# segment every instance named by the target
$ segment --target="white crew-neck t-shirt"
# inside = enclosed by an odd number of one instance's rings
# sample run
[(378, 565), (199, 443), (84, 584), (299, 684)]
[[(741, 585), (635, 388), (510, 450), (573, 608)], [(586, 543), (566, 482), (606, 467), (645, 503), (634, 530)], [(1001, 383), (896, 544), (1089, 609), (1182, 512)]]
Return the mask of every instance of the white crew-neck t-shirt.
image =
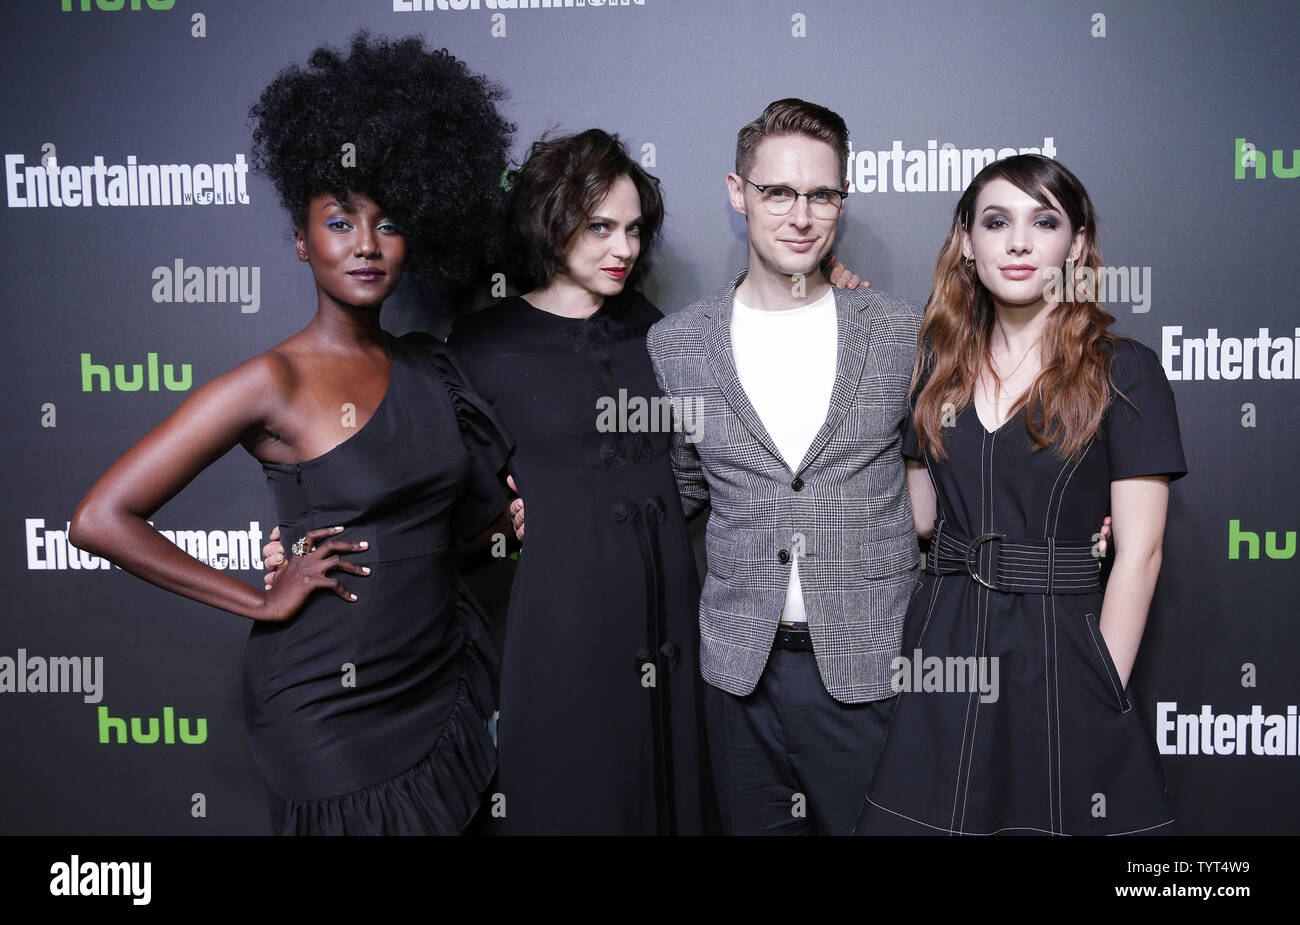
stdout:
[[(791, 472), (796, 472), (810, 444), (826, 419), (835, 376), (837, 357), (837, 316), (832, 288), (808, 306), (774, 311), (755, 309), (734, 297), (731, 328), (732, 347), (740, 384)], [(807, 622), (798, 570), (797, 554), (792, 559), (790, 576), (782, 619), (786, 621)]]

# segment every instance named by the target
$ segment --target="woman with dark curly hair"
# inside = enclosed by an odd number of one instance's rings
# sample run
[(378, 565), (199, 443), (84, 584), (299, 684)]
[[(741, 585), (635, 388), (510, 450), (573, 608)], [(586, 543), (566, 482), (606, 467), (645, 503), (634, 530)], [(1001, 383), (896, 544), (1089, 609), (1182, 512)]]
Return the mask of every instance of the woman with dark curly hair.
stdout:
[[(294, 222), (297, 256), (312, 268), (317, 297), (315, 315), (302, 331), (203, 386), (108, 470), (77, 508), (71, 539), (154, 584), (252, 620), (245, 660), (245, 714), (252, 752), (269, 785), (273, 829), (278, 833), (459, 833), (474, 814), (497, 761), (489, 729), (495, 660), (482, 629), (482, 614), (456, 574), (456, 534), (472, 539), (503, 516), (506, 500), (498, 479), (509, 447), (485, 402), (474, 394), (446, 349), (425, 334), (393, 338), (380, 327), (379, 310), (407, 270), (434, 283), (465, 278), (491, 248), (491, 217), (511, 131), (494, 107), (502, 92), (443, 51), (427, 52), (418, 38), (372, 41), (362, 32), (346, 57), (324, 47), (275, 78), (253, 110), (256, 161), (270, 176)], [(261, 462), (278, 507), (290, 560), (269, 591), (257, 590), (184, 554), (148, 525), (152, 514), (236, 444)], [(345, 589), (338, 573), (369, 579)]]
[(664, 408), (645, 345), (646, 332), (662, 313), (631, 285), (642, 271), (665, 214), (658, 181), (632, 160), (617, 137), (594, 128), (576, 135), (540, 140), (510, 177), (511, 254), (518, 260), (522, 294), (458, 318), (448, 342), (517, 441), (511, 471), (528, 503), (528, 535), (510, 594), (501, 687), (499, 792), (505, 797), (506, 813), (495, 825), (509, 834), (684, 834), (705, 831), (713, 790), (704, 747), (697, 664), (698, 577), (668, 456), (671, 409)]
[[(717, 816), (704, 736), (698, 667), (698, 574), (667, 452), (674, 427), (692, 433), (698, 422), (690, 406), (671, 406), (662, 396), (646, 349), (645, 334), (662, 313), (631, 285), (642, 275), (665, 214), (658, 181), (632, 160), (617, 136), (595, 129), (534, 143), (523, 165), (510, 175), (511, 250), (524, 293), (458, 319), (449, 342), (517, 440), (512, 469), (529, 504), (531, 529), (511, 590), (502, 676), (499, 791), (508, 802), (498, 828), (507, 833), (684, 834), (717, 831)], [(832, 281), (841, 287), (859, 285), (858, 277), (832, 260)], [(515, 525), (523, 539), (523, 501), (515, 501)]]
[[(1160, 567), (1170, 483), (1186, 473), (1173, 395), (1156, 353), (1109, 331), (1115, 319), (1091, 297), (1101, 264), (1094, 207), (1080, 180), (1056, 161), (1032, 153), (999, 160), (980, 171), (958, 202), (921, 327), (911, 417), (902, 439), (917, 532), (931, 541), (924, 574), (914, 591), (894, 680), (901, 695), (858, 823), (858, 834), (1168, 834), (1174, 825), (1152, 741), (1128, 685)], [(1116, 553), (1107, 581), (1099, 574), (1096, 526), (1110, 512)]]

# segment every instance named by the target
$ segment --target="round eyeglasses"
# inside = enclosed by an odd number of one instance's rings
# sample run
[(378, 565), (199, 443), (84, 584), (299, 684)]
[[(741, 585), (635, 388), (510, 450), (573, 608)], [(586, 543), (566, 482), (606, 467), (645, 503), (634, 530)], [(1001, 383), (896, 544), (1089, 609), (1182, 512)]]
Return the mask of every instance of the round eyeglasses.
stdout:
[(776, 215), (785, 215), (791, 212), (796, 201), (801, 197), (806, 197), (812, 216), (823, 219), (837, 218), (845, 197), (843, 191), (827, 188), (819, 189), (804, 193), (800, 193), (787, 186), (774, 184), (760, 185), (746, 179), (746, 183), (752, 186), (759, 192), (762, 202), (769, 213)]

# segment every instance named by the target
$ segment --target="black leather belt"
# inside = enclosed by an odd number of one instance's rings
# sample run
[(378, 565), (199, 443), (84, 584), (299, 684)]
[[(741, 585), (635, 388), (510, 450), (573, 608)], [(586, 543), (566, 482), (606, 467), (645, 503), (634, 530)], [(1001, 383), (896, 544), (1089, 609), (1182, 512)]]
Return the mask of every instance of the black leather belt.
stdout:
[(806, 626), (794, 627), (778, 626), (773, 647), (780, 650), (800, 652), (811, 652), (813, 648), (811, 634)]
[(926, 561), (926, 571), (934, 575), (966, 575), (983, 587), (1003, 593), (1054, 594), (1069, 595), (1095, 593), (1101, 590), (1099, 562), (1089, 542), (1065, 542), (1054, 539), (1009, 539), (1003, 534), (988, 533), (969, 539), (942, 520), (937, 520)]

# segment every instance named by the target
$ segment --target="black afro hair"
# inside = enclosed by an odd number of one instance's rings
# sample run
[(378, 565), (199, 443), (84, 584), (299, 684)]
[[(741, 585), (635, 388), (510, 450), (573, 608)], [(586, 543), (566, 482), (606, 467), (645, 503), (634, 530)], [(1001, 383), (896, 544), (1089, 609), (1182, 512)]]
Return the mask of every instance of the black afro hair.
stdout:
[[(468, 281), (482, 264), (497, 257), (500, 247), (502, 183), (513, 126), (502, 119), (495, 104), (506, 97), (502, 87), (473, 72), (444, 50), (428, 51), (421, 37), (373, 39), (365, 30), (353, 36), (349, 55), (324, 46), (312, 52), (305, 68), (293, 65), (280, 72), (250, 111), (253, 121), (253, 164), (271, 178), (296, 227), (304, 227), (309, 200), (320, 194), (364, 193), (387, 210), (402, 229), (408, 245), (407, 270), (424, 284), (453, 284)], [(355, 166), (345, 166), (345, 144), (355, 145)]]

